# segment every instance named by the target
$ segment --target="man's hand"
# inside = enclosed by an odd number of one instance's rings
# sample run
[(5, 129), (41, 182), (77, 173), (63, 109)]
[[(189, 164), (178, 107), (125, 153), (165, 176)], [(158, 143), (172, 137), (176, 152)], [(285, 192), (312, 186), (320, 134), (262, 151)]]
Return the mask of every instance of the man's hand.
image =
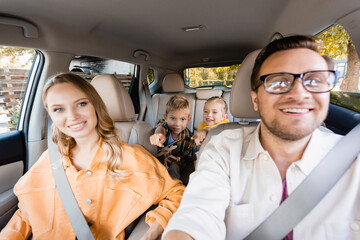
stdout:
[(150, 143), (153, 145), (155, 145), (159, 147), (164, 147), (163, 143), (165, 142), (166, 138), (166, 136), (162, 133), (155, 133), (151, 136), (150, 137)]
[(146, 232), (142, 237), (140, 240), (153, 240), (157, 239), (157, 238), (164, 230), (162, 226), (156, 221), (152, 224), (152, 225)]
[(201, 145), (205, 138), (206, 138), (208, 131), (209, 130), (203, 129), (194, 134), (192, 138), (190, 139), (194, 139), (195, 143), (197, 146)]

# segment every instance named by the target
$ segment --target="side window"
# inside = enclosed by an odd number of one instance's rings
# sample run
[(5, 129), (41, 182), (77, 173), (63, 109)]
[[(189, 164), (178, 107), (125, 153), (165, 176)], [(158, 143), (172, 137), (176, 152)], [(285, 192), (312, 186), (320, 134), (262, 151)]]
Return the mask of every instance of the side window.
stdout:
[(154, 83), (154, 70), (150, 68), (149, 67), (147, 75), (147, 80), (149, 86), (153, 81)]
[(234, 79), (240, 65), (241, 64), (235, 64), (230, 66), (212, 67), (206, 68), (208, 67), (188, 68), (184, 70), (184, 75), (185, 85), (191, 88), (207, 87), (218, 86), (225, 86), (231, 88)]
[(76, 56), (72, 61), (69, 68), (70, 71), (81, 76), (89, 81), (91, 81), (93, 77), (97, 75), (104, 74), (113, 74), (122, 83), (125, 88), (129, 91), (130, 86), (134, 73), (135, 65), (130, 63), (109, 59), (104, 59), (96, 57), (84, 56)]
[(335, 62), (335, 69), (338, 73), (338, 81), (335, 87), (331, 92), (331, 103), (360, 112), (360, 61), (354, 45), (352, 42), (350, 37), (344, 28), (340, 25), (335, 25), (316, 36), (324, 43), (323, 53), (333, 58)]
[(34, 49), (20, 48), (4, 46), (0, 46), (0, 134), (6, 132), (12, 131), (17, 129), (21, 108), (21, 106), (31, 66), (36, 53)]

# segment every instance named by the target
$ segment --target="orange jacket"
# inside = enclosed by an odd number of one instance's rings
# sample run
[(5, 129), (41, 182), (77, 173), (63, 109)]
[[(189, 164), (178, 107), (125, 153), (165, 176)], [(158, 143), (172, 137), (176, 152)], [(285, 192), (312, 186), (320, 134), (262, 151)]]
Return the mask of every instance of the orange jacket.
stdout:
[[(178, 208), (185, 188), (180, 181), (171, 178), (163, 165), (142, 147), (138, 145), (129, 145), (122, 142), (123, 146), (122, 169), (130, 171), (127, 179), (117, 182), (108, 177), (106, 163), (101, 162), (103, 155), (101, 148), (98, 149), (88, 168), (80, 171), (75, 168), (68, 157), (62, 158), (67, 177), (80, 207), (88, 223), (93, 234), (96, 239), (124, 239), (124, 228), (154, 204), (158, 204), (157, 208), (147, 213), (146, 222), (151, 225), (156, 219), (164, 229), (172, 215)], [(34, 239), (75, 239), (75, 234), (61, 202), (60, 198), (56, 189), (49, 158), (48, 151), (45, 151), (36, 163), (18, 182), (15, 186), (14, 191), (19, 200), (19, 208), (7, 225), (0, 233), (0, 239), (27, 239), (32, 232)]]

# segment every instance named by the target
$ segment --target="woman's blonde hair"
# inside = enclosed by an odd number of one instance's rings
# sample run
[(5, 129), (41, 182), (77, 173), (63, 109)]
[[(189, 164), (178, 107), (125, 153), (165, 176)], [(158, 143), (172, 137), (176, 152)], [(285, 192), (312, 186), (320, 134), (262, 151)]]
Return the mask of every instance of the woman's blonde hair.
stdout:
[[(49, 111), (46, 99), (49, 89), (57, 84), (68, 83), (72, 84), (75, 87), (83, 92), (94, 107), (97, 118), (97, 122), (96, 129), (101, 142), (101, 147), (103, 150), (105, 155), (102, 161), (107, 163), (108, 172), (111, 177), (116, 180), (124, 179), (127, 174), (125, 170), (120, 170), (122, 153), (123, 149), (116, 133), (112, 119), (108, 113), (105, 105), (101, 98), (93, 86), (80, 76), (70, 73), (62, 73), (57, 75), (50, 77), (44, 88), (42, 97), (44, 106), (48, 112)], [(61, 155), (71, 157), (71, 150), (76, 144), (75, 139), (61, 132), (54, 124), (52, 127), (52, 139), (57, 146)]]

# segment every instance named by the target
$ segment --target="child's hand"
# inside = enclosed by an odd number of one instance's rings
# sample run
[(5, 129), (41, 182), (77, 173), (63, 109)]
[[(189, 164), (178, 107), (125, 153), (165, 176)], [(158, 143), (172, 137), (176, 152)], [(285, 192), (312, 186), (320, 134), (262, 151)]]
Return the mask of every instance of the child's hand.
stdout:
[(165, 142), (166, 138), (166, 136), (164, 134), (160, 133), (156, 133), (151, 136), (150, 137), (150, 143), (153, 145), (155, 145), (159, 147), (164, 147), (163, 143)]
[(205, 138), (206, 138), (208, 130), (203, 129), (199, 131), (193, 135), (192, 139), (196, 140), (195, 141), (195, 143), (197, 146), (201, 145)]

